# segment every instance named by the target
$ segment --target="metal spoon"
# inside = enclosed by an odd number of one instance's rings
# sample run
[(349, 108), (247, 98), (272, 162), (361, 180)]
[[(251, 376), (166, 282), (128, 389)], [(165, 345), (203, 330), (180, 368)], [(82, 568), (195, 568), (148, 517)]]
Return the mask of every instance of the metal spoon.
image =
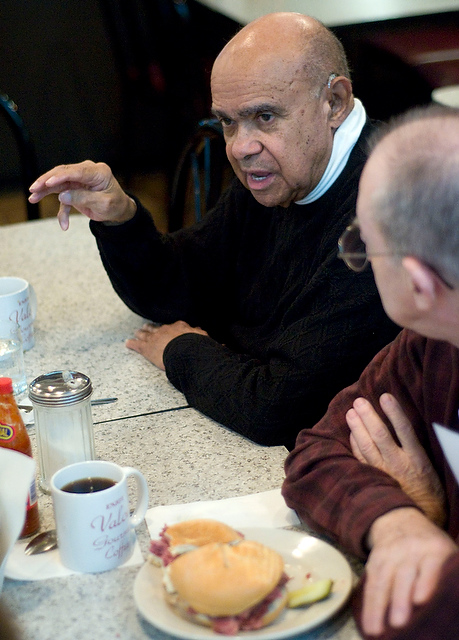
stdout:
[(119, 399), (115, 397), (111, 397), (109, 398), (104, 398), (91, 400), (91, 405), (94, 406), (106, 404), (109, 404), (117, 401)]
[(57, 548), (58, 544), (56, 530), (52, 529), (41, 533), (34, 537), (27, 545), (24, 550), (26, 555), (31, 555), (43, 553), (51, 550)]

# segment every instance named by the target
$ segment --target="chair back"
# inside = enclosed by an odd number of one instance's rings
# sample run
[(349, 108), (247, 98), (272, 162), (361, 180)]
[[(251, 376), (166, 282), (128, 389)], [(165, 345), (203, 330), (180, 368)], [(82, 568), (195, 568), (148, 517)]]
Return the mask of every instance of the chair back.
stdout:
[(199, 122), (195, 131), (190, 138), (179, 159), (173, 179), (169, 213), (169, 230), (174, 231), (199, 221), (214, 206), (233, 175), (231, 167), (226, 156), (224, 139), (221, 125), (217, 119), (204, 119)]
[(39, 175), (37, 159), (34, 146), (32, 142), (28, 131), (23, 121), (18, 112), (18, 108), (15, 102), (7, 95), (0, 91), (0, 111), (3, 115), (14, 136), (17, 146), (21, 166), (23, 189), (26, 201), (27, 215), (28, 220), (39, 219), (39, 208), (38, 203), (33, 204), (28, 201), (29, 191), (29, 187)]

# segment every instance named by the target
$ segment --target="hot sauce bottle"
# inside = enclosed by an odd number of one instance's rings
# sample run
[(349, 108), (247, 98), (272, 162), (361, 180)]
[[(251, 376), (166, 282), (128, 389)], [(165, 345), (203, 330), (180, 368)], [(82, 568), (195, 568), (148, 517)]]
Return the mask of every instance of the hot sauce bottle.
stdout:
[[(0, 377), (0, 447), (11, 449), (32, 457), (32, 452), (30, 439), (15, 400), (13, 393), (12, 378)], [(27, 537), (35, 533), (39, 528), (39, 517), (35, 476), (31, 484), (28, 496), (26, 518), (24, 526), (20, 536), (22, 538)]]

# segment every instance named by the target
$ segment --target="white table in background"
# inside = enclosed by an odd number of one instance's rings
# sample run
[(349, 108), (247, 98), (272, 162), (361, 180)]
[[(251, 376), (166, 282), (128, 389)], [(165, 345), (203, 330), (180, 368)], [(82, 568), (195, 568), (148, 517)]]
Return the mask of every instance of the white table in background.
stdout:
[(331, 27), (415, 16), (426, 15), (459, 10), (459, 0), (196, 0), (202, 4), (230, 18), (241, 24), (246, 24), (256, 18), (271, 12), (284, 11), (300, 12), (316, 18)]
[(437, 88), (432, 91), (432, 101), (441, 105), (454, 108), (459, 108), (459, 85), (451, 85)]

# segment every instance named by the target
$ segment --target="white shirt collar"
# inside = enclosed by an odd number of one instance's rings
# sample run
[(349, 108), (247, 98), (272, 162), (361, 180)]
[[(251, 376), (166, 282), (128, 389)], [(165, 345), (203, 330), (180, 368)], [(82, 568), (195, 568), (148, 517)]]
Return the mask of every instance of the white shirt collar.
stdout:
[(366, 121), (366, 113), (362, 103), (359, 99), (355, 98), (353, 110), (349, 114), (346, 119), (335, 132), (334, 137), (332, 151), (328, 164), (321, 179), (314, 189), (304, 198), (295, 203), (301, 205), (312, 203), (317, 200), (329, 189), (339, 176), (344, 168), (349, 158), (351, 152), (360, 135)]

